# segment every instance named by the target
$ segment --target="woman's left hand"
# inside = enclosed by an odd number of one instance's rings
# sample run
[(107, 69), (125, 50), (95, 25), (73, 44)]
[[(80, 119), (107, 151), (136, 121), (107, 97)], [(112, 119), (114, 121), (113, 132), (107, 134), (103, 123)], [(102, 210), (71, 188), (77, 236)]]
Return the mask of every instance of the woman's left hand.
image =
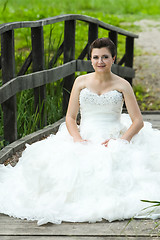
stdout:
[(102, 144), (103, 145), (106, 147), (107, 147), (110, 140), (111, 139), (109, 139), (105, 140)]

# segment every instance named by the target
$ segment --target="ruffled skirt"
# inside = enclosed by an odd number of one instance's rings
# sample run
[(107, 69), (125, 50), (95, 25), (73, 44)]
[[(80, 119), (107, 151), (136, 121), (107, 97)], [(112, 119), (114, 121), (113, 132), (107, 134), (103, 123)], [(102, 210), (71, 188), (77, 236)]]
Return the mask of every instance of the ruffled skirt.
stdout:
[[(160, 183), (160, 131), (152, 129), (151, 124), (146, 122), (144, 127), (129, 143), (118, 138), (131, 123), (127, 114), (121, 116), (123, 124), (118, 125), (108, 134), (115, 139), (109, 141), (108, 148), (100, 143), (108, 136), (104, 134), (100, 137), (98, 129), (94, 133), (94, 137), (90, 136), (88, 142), (82, 143), (74, 143), (64, 124), (60, 128), (56, 135), (51, 135), (46, 139), (27, 146), (18, 163), (14, 168), (10, 166), (0, 166), (0, 212), (11, 216), (29, 220), (37, 220), (39, 225), (49, 222), (58, 224), (63, 221), (78, 222), (82, 222), (86, 221), (93, 222), (100, 221), (103, 219), (110, 221), (127, 219), (133, 217), (150, 217), (155, 218), (160, 216), (160, 209), (158, 208), (144, 210), (149, 204), (140, 200), (160, 200), (160, 193), (159, 189)], [(87, 130), (79, 128), (83, 137), (87, 138)]]

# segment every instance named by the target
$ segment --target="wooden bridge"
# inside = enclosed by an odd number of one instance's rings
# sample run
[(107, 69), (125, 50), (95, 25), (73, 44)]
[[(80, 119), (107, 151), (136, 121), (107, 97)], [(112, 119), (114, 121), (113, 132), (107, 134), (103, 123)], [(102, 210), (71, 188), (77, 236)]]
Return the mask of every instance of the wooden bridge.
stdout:
[[(91, 17), (80, 15), (67, 15), (62, 15), (37, 21), (17, 22), (2, 24), (0, 26), (1, 45), (0, 68), (2, 71), (2, 85), (0, 88), (0, 104), (2, 104), (4, 125), (4, 138), (6, 142), (10, 143), (17, 140), (17, 116), (16, 93), (29, 89), (34, 89), (35, 110), (39, 110), (43, 102), (43, 109), (46, 97), (46, 84), (54, 82), (60, 79), (64, 78), (63, 89), (63, 111), (65, 116), (69, 98), (69, 93), (71, 90), (75, 77), (75, 72), (80, 71), (91, 72), (93, 69), (90, 63), (88, 52), (90, 43), (98, 37), (98, 31), (100, 28), (106, 31), (105, 36), (110, 38), (118, 48), (118, 36), (122, 34), (125, 38), (124, 54), (119, 62), (115, 61), (112, 71), (120, 76), (124, 77), (131, 83), (134, 76), (133, 63), (134, 37), (135, 38), (139, 37), (137, 35), (103, 22)], [(64, 40), (55, 54), (49, 61), (49, 69), (45, 69), (44, 58), (45, 58), (43, 28), (46, 25), (54, 24), (59, 22), (64, 22)], [(31, 51), (17, 75), (15, 77), (15, 51), (14, 44), (15, 40), (14, 35), (14, 30), (23, 28), (27, 28), (31, 29), (31, 41), (32, 47)], [(88, 37), (87, 44), (82, 47), (82, 51), (76, 60), (75, 57), (75, 47), (76, 25), (77, 20), (88, 24)], [(52, 67), (57, 60), (63, 53), (63, 65), (55, 68)], [(45, 111), (41, 111), (41, 118), (46, 126), (46, 120)], [(32, 63), (33, 74), (26, 74), (27, 70)], [(83, 60), (86, 56), (88, 60)]]
[[(117, 47), (118, 43), (118, 35), (122, 35), (126, 38), (123, 57), (117, 63), (117, 59), (112, 69), (113, 72), (125, 78), (132, 84), (132, 78), (134, 77), (133, 62), (134, 38), (137, 38), (138, 36), (119, 28), (110, 25), (91, 17), (79, 15), (64, 15), (32, 22), (22, 22), (8, 23), (0, 25), (1, 45), (0, 68), (2, 70), (3, 84), (0, 88), (0, 103), (3, 107), (4, 125), (4, 137), (10, 144), (0, 151), (0, 163), (4, 163), (8, 159), (13, 157), (24, 148), (25, 144), (34, 142), (57, 131), (59, 124), (65, 120), (64, 118), (55, 123), (25, 137), (17, 140), (17, 117), (16, 94), (21, 91), (34, 88), (35, 104), (36, 108), (44, 101), (46, 93), (46, 84), (64, 78), (63, 105), (64, 115), (66, 111), (69, 97), (68, 93), (71, 89), (75, 78), (75, 72), (80, 71), (84, 71), (88, 72), (93, 71), (88, 54), (88, 50), (90, 43), (98, 37), (98, 29), (103, 28), (106, 32), (106, 36), (110, 37)], [(129, 220), (112, 222), (103, 221), (98, 223), (63, 223), (60, 225), (48, 224), (40, 227), (34, 222), (11, 218), (0, 213), (0, 240), (38, 240), (36, 239), (45, 240), (103, 240), (112, 239), (121, 240), (125, 239), (134, 240), (158, 239), (160, 228), (157, 221), (149, 220), (132, 220), (129, 224)], [(43, 26), (56, 23), (59, 22), (64, 22), (64, 40), (54, 57), (50, 61), (50, 65), (49, 69), (44, 69), (44, 49)], [(14, 30), (20, 28), (31, 28), (32, 49), (19, 72), (15, 77), (15, 61), (14, 38)], [(75, 45), (76, 21), (82, 21), (88, 23), (88, 39), (87, 43), (83, 48), (81, 53), (77, 59), (75, 59)], [(144, 119), (153, 123), (153, 127), (160, 128), (160, 117), (159, 112), (149, 113), (143, 115)], [(54, 63), (63, 53), (64, 57), (63, 65), (55, 68), (52, 67)], [(25, 74), (32, 62), (33, 74)], [(45, 119), (44, 113), (42, 110), (42, 119)], [(87, 56), (87, 60), (83, 60)]]

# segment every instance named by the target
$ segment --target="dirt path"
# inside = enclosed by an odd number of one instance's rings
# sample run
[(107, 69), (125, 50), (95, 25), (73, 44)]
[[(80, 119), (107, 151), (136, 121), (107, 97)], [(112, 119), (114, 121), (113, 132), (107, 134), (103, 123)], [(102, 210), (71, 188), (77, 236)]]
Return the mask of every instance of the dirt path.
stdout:
[(133, 82), (133, 83), (137, 84), (138, 83), (142, 84), (148, 88), (146, 89), (150, 89), (154, 92), (157, 99), (160, 99), (160, 21), (146, 20), (141, 20), (134, 23), (142, 28), (142, 32), (138, 33), (139, 37), (139, 38), (135, 40), (135, 46), (138, 50), (139, 48), (140, 54), (142, 56), (136, 56), (134, 60), (134, 67), (136, 70), (136, 76)]

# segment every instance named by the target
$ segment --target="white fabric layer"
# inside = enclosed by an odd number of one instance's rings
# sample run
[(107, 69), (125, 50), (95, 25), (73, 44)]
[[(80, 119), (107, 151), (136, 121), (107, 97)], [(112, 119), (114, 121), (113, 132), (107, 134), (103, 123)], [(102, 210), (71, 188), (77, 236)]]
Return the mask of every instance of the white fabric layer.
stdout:
[[(0, 166), (0, 212), (15, 217), (31, 220), (37, 220), (39, 225), (49, 222), (56, 223), (60, 223), (63, 221), (80, 222), (87, 221), (91, 222), (100, 221), (105, 218), (109, 221), (127, 219), (133, 217), (159, 217), (160, 209), (156, 207), (151, 214), (150, 209), (144, 210), (142, 209), (150, 205), (141, 201), (142, 199), (153, 200), (160, 200), (160, 131), (152, 129), (151, 124), (146, 122), (144, 128), (132, 139), (131, 143), (118, 139), (130, 125), (131, 121), (127, 114), (121, 114), (123, 102), (123, 97), (121, 93), (115, 90), (101, 95), (97, 95), (86, 88), (81, 91), (79, 101), (80, 101), (81, 123), (79, 129), (81, 136), (89, 142), (82, 143), (74, 143), (66, 128), (65, 124), (62, 124), (57, 134), (49, 136), (47, 139), (28, 145), (18, 163), (14, 168), (10, 166)], [(114, 138), (109, 143), (108, 148), (105, 147), (101, 144), (105, 139)]]

